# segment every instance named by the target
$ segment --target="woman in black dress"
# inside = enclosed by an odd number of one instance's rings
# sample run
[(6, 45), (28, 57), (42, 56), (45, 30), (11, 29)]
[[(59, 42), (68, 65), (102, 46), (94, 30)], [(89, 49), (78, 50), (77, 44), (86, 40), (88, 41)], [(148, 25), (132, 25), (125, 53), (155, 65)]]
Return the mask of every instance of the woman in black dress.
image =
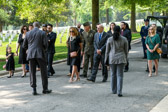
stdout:
[(6, 53), (6, 61), (7, 59), (6, 64), (6, 70), (9, 71), (9, 75), (8, 78), (11, 78), (11, 75), (12, 77), (15, 69), (15, 65), (14, 56), (16, 56), (16, 54), (12, 53), (11, 49), (12, 48), (8, 46), (6, 50), (7, 50)]
[(110, 25), (109, 31), (107, 33), (111, 36), (109, 37), (113, 36), (114, 30), (114, 28), (116, 25), (113, 21)]
[[(80, 80), (79, 76), (80, 72), (79, 74), (80, 68), (80, 58), (81, 54), (82, 44), (80, 37), (78, 36), (78, 32), (76, 28), (75, 27), (71, 27), (69, 31), (70, 35), (68, 42), (69, 44), (69, 51), (68, 55), (69, 59), (69, 62), (72, 67), (72, 74), (70, 79), (69, 82), (73, 82), (74, 80), (73, 81), (74, 74), (76, 74), (76, 78), (75, 81), (79, 81)], [(76, 54), (76, 56), (72, 56), (72, 54)]]
[(22, 45), (25, 37), (28, 30), (28, 27), (26, 26), (22, 26), (21, 30), (21, 34), (19, 36), (17, 48), (16, 52), (18, 55), (18, 50), (20, 46), (19, 58), (19, 62), (17, 63), (22, 64), (22, 68), (23, 72), (22, 74), (22, 78), (26, 76), (26, 73), (25, 64), (28, 64), (28, 62), (26, 58), (27, 58), (27, 54), (25, 49), (24, 49)]

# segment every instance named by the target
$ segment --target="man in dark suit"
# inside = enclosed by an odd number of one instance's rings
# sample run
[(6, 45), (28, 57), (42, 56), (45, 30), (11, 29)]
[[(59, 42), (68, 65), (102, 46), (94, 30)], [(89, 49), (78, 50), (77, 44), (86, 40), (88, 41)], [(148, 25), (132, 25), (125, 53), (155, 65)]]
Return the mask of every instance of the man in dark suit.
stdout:
[[(126, 23), (125, 22), (121, 22), (121, 35), (127, 38), (129, 45), (130, 46), (132, 45), (130, 45), (131, 43), (131, 37), (132, 37), (130, 32), (127, 28), (126, 30)], [(127, 64), (126, 64), (124, 72), (128, 72), (129, 68), (129, 62), (127, 58)], [(129, 47), (128, 46), (128, 51), (129, 51), (131, 47)]]
[(149, 20), (148, 19), (144, 19), (145, 26), (142, 26), (140, 33), (141, 37), (141, 38), (143, 49), (144, 56), (143, 59), (146, 59), (147, 57), (146, 51), (147, 49), (145, 43), (146, 38), (148, 34), (149, 24)]
[(82, 35), (83, 30), (84, 31), (81, 27), (81, 24), (79, 22), (77, 25), (77, 28), (81, 35)]
[(40, 30), (39, 29), (40, 26), (38, 22), (33, 23), (34, 29), (26, 34), (26, 36), (24, 40), (23, 47), (28, 50), (27, 55), (27, 60), (29, 60), (30, 68), (30, 84), (33, 89), (33, 95), (37, 95), (36, 86), (36, 64), (38, 63), (40, 65), (41, 69), (41, 75), (42, 79), (43, 91), (44, 94), (51, 93), (51, 90), (48, 90), (48, 85), (47, 70), (47, 66), (45, 58), (45, 49), (47, 49), (48, 44), (45, 32), (44, 32)]
[(49, 32), (47, 36), (48, 38), (48, 51), (47, 49), (48, 57), (48, 78), (50, 76), (54, 76), (52, 75), (56, 73), (55, 72), (52, 66), (53, 62), (53, 60), (55, 52), (55, 45), (56, 37), (57, 37), (56, 33), (55, 33), (51, 30), (53, 30), (53, 25), (52, 24), (48, 24), (47, 27), (47, 31)]
[(106, 43), (108, 38), (109, 38), (109, 36), (105, 31), (104, 33), (104, 29), (103, 25), (98, 25), (98, 32), (95, 34), (94, 39), (94, 49), (95, 47), (94, 54), (94, 63), (92, 71), (92, 73), (91, 77), (86, 80), (90, 81), (95, 82), (96, 77), (100, 61), (102, 64), (102, 74), (103, 78), (102, 82), (106, 82), (108, 77), (108, 72), (107, 67), (104, 62), (105, 58)]

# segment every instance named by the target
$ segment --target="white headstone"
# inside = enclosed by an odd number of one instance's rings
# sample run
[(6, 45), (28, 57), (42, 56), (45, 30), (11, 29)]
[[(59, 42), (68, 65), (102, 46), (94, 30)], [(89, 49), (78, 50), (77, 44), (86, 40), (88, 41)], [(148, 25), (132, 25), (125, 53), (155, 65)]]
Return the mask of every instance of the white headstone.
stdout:
[(11, 39), (9, 37), (9, 44), (11, 44)]
[(3, 35), (3, 43), (5, 41), (5, 37)]

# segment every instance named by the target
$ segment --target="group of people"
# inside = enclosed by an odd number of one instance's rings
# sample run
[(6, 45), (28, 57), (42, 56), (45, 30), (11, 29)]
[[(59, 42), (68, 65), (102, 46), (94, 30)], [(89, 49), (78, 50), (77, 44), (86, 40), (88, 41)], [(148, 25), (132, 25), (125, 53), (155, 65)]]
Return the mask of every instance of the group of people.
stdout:
[[(81, 25), (79, 24), (75, 27), (71, 27), (69, 30), (69, 37), (67, 41), (68, 53), (68, 59), (67, 64), (70, 65), (70, 73), (67, 75), (71, 77), (70, 78), (69, 82), (72, 83), (80, 80), (80, 76), (85, 78), (89, 81), (95, 82), (97, 74), (99, 67), (101, 67), (103, 80), (102, 81), (102, 82), (106, 82), (108, 78), (108, 67), (110, 67), (111, 73), (111, 85), (113, 94), (118, 94), (119, 97), (122, 97), (122, 93), (123, 71), (128, 72), (129, 68), (128, 55), (129, 51), (131, 48), (131, 42), (132, 38), (131, 31), (129, 28), (128, 24), (124, 22), (121, 22), (121, 26), (117, 26), (115, 23), (111, 23), (110, 26), (108, 33), (104, 31), (104, 26), (101, 24), (97, 24), (97, 30), (95, 31), (91, 29), (91, 26), (89, 22), (87, 22), (83, 24), (84, 28), (84, 30), (80, 27)], [(80, 72), (80, 68), (83, 68), (83, 72), (81, 75)], [(91, 74), (87, 73), (89, 68), (91, 69)], [(73, 79), (75, 74), (76, 74), (76, 78), (75, 80)]]
[[(132, 38), (131, 31), (128, 24), (122, 21), (120, 27), (114, 23), (110, 23), (110, 27), (108, 32), (104, 32), (104, 26), (98, 23), (96, 26), (97, 28), (96, 30), (92, 30), (89, 22), (83, 23), (84, 29), (81, 29), (81, 25), (79, 24), (75, 27), (70, 27), (69, 32), (69, 36), (67, 42), (68, 53), (67, 60), (67, 64), (70, 65), (70, 73), (67, 75), (70, 76), (69, 83), (80, 81), (80, 77), (87, 78), (88, 81), (95, 82), (98, 70), (101, 66), (103, 80), (101, 82), (106, 82), (108, 78), (108, 68), (110, 68), (111, 76), (111, 89), (113, 94), (118, 94), (119, 97), (122, 97), (123, 77), (124, 72), (128, 72), (129, 68), (128, 54), (131, 47), (131, 42)], [(9, 72), (10, 75), (9, 78), (13, 76), (14, 70), (14, 56), (18, 56), (18, 50), (20, 46), (19, 59), (19, 64), (22, 64), (23, 73), (22, 77), (26, 76), (26, 70), (30, 69), (30, 83), (33, 90), (33, 95), (37, 95), (36, 86), (36, 69), (40, 70), (42, 79), (43, 89), (44, 94), (52, 92), (48, 88), (48, 80), (49, 76), (52, 76), (55, 72), (52, 66), (55, 50), (56, 33), (52, 32), (53, 27), (50, 23), (49, 25), (43, 24), (42, 30), (38, 30), (40, 26), (38, 22), (34, 22), (33, 26), (29, 26), (29, 32), (27, 27), (23, 26), (21, 29), (21, 33), (19, 36), (17, 48), (16, 53), (12, 53), (11, 47), (9, 45), (7, 48), (7, 52), (6, 56), (7, 60), (6, 68)], [(144, 50), (144, 58), (148, 58), (149, 77), (153, 76), (152, 75), (152, 59), (155, 63), (155, 75), (159, 74), (158, 73), (158, 64), (159, 54), (160, 53), (156, 52), (160, 44), (160, 40), (159, 36), (156, 32), (156, 25), (149, 26), (149, 20), (145, 20), (145, 26), (143, 26), (140, 33), (142, 37), (142, 41)], [(80, 69), (84, 69), (81, 75), (80, 73)], [(88, 69), (91, 69), (91, 73), (92, 74), (88, 73)], [(77, 77), (74, 80), (74, 75)], [(27, 63), (27, 67), (25, 66)]]
[[(24, 47), (23, 49), (23, 43), (27, 32), (31, 31), (31, 29), (32, 31), (34, 27), (33, 25), (29, 25), (29, 27), (28, 27), (25, 25), (24, 24), (21, 28), (21, 32), (18, 38), (18, 40), (16, 49), (16, 53), (13, 53), (15, 54), (10, 57), (17, 56), (19, 56), (18, 64), (21, 64), (22, 66), (22, 70), (23, 72), (21, 78), (25, 77), (27, 72), (29, 72), (29, 63), (27, 59), (27, 51)], [(54, 73), (55, 75), (55, 72), (52, 66), (54, 54), (55, 54), (55, 43), (57, 35), (52, 31), (53, 29), (53, 25), (51, 24), (43, 24), (42, 26), (42, 30), (46, 32), (47, 37), (48, 41), (48, 45), (49, 45), (45, 52), (46, 61), (48, 66), (48, 77), (53, 76)], [(11, 78), (14, 74), (15, 67), (14, 63), (10, 64), (7, 58), (6, 70), (10, 72), (11, 72), (11, 74), (9, 73), (8, 79), (9, 78)], [(10, 46), (7, 46), (6, 53), (7, 57), (9, 55), (8, 50), (8, 49), (12, 49), (11, 48)], [(37, 64), (37, 70), (40, 71), (40, 67), (38, 63)], [(12, 59), (14, 59), (13, 57)]]
[(9, 71), (9, 75), (8, 78), (11, 78), (14, 74), (15, 67), (15, 63), (14, 56), (18, 56), (18, 51), (20, 47), (19, 56), (19, 64), (22, 64), (22, 71), (23, 69), (22, 77), (25, 77), (27, 72), (30, 72), (30, 84), (33, 89), (33, 95), (37, 95), (36, 86), (36, 70), (40, 70), (41, 72), (42, 81), (43, 87), (43, 92), (44, 94), (51, 93), (51, 90), (48, 89), (48, 79), (49, 77), (54, 75), (56, 73), (55, 72), (52, 66), (55, 52), (55, 43), (57, 35), (52, 31), (53, 29), (53, 25), (51, 24), (43, 24), (42, 26), (42, 30), (39, 30), (40, 26), (41, 25), (37, 22), (33, 23), (35, 24), (29, 26), (29, 30), (27, 26), (22, 26), (21, 30), (21, 34), (19, 35), (16, 53), (13, 53), (11, 47), (9, 46), (7, 46), (6, 53), (6, 70)]

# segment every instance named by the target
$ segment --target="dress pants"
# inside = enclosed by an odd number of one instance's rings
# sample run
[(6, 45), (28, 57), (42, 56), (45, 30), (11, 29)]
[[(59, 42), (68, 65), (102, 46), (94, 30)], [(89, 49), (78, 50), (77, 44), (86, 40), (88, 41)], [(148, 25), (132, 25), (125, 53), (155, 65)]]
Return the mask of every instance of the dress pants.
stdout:
[(124, 70), (123, 72), (124, 64), (112, 64), (110, 65), (111, 77), (111, 85), (112, 93), (114, 94), (118, 93), (116, 94), (122, 94), (123, 80), (123, 74)]
[(89, 60), (90, 58), (91, 66), (91, 70), (93, 66), (93, 53), (92, 55), (85, 53), (84, 58), (84, 62), (83, 71), (83, 75), (86, 76), (87, 76), (88, 69), (89, 65)]
[(125, 70), (129, 70), (129, 59), (127, 57), (127, 62), (125, 66)]
[(108, 76), (108, 72), (107, 67), (104, 62), (104, 56), (99, 55), (95, 54), (94, 57), (94, 62), (93, 66), (91, 79), (94, 79), (95, 81), (97, 73), (100, 61), (102, 64), (102, 73), (103, 79), (107, 80)]
[(42, 80), (43, 90), (49, 89), (48, 88), (48, 84), (47, 69), (47, 65), (45, 60), (43, 59), (39, 59), (33, 58), (35, 59), (30, 59), (29, 61), (30, 67), (29, 65), (30, 71), (30, 83), (31, 87), (36, 88), (37, 87), (36, 82), (36, 68), (37, 62), (40, 66), (41, 70), (41, 76)]
[(144, 56), (144, 58), (147, 58), (147, 55), (145, 51), (147, 50), (145, 42), (145, 39), (141, 39), (142, 43), (143, 50)]
[(56, 73), (55, 72), (52, 66), (53, 62), (54, 53), (48, 53), (48, 57), (47, 55), (48, 59), (48, 75), (50, 75), (50, 72), (52, 74)]

